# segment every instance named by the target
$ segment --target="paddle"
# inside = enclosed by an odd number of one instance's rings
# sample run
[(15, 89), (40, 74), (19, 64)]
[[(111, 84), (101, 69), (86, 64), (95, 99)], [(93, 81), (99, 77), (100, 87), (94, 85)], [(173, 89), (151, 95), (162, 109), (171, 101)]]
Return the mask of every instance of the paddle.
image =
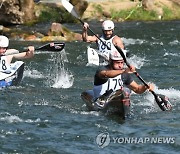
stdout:
[[(150, 92), (153, 94), (153, 95), (158, 105), (162, 111), (167, 111), (172, 109), (172, 106), (167, 97), (163, 95), (159, 94), (157, 94), (153, 91)], [(76, 12), (74, 6), (66, 0), (61, 0), (62, 4), (69, 13), (70, 13), (75, 17), (84, 25), (84, 23), (80, 18)], [(127, 60), (122, 50), (122, 49), (117, 46), (115, 46), (116, 48), (123, 58), (124, 61), (129, 68), (130, 68), (130, 65)], [(149, 87), (149, 86), (137, 72), (134, 72), (134, 73), (142, 82), (145, 86)], [(102, 41), (92, 30), (88, 27), (89, 30), (109, 49), (110, 49), (105, 42)]]
[(65, 46), (65, 43), (53, 42), (49, 43), (48, 43), (37, 48), (35, 48), (35, 50), (50, 51), (54, 52), (58, 52), (63, 50)]
[[(48, 51), (55, 52), (59, 52), (63, 50), (65, 46), (65, 43), (53, 42), (49, 43), (43, 45), (39, 47), (36, 47), (35, 50)], [(8, 53), (9, 52), (5, 53), (5, 56), (10, 55), (17, 54), (20, 52), (12, 52)], [(27, 52), (27, 51), (23, 51), (19, 53), (26, 52)]]
[[(172, 109), (172, 106), (170, 102), (167, 97), (161, 94), (157, 94), (153, 91), (150, 91), (153, 95), (158, 105), (162, 111), (168, 111)], [(115, 46), (116, 48), (123, 58), (124, 61), (129, 68), (130, 68), (130, 65), (127, 60), (122, 50), (117, 46)], [(146, 87), (150, 87), (149, 86), (143, 79), (139, 74), (140, 73), (135, 72), (134, 73)]]
[[(75, 9), (73, 5), (66, 0), (61, 0), (62, 4), (66, 10), (79, 20), (82, 24), (83, 26), (84, 24), (84, 23), (80, 18)], [(107, 44), (104, 42), (103, 42), (101, 38), (90, 29), (90, 27), (87, 28), (92, 32), (90, 33), (94, 34), (103, 44), (104, 45), (108, 48), (109, 51), (110, 49), (109, 45), (108, 47)]]

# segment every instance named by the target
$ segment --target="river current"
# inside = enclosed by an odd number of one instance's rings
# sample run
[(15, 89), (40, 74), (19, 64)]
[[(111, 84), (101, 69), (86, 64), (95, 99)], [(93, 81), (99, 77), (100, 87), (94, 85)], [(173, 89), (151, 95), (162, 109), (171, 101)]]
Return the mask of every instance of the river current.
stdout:
[[(93, 76), (98, 66), (87, 65), (87, 46), (96, 48), (96, 44), (91, 44), (79, 41), (71, 42), (67, 42), (64, 50), (58, 53), (43, 51), (37, 51), (33, 59), (24, 60), (25, 64), (25, 69), (22, 81), (18, 86), (0, 90), (0, 153), (66, 153), (70, 154), (79, 153), (99, 153), (108, 154), (112, 153), (137, 154), (137, 153), (178, 154), (180, 150), (180, 114), (179, 116), (180, 104), (180, 21), (168, 21), (166, 22), (132, 22), (116, 23), (115, 33), (122, 38), (127, 49), (131, 54), (128, 60), (132, 64), (136, 66), (139, 73), (145, 81), (154, 83), (155, 87), (155, 92), (165, 95), (169, 98), (173, 106), (172, 112), (164, 112), (160, 110), (155, 102), (152, 94), (148, 92), (140, 95), (136, 94), (132, 94), (131, 99), (131, 112), (129, 117), (124, 121), (119, 121), (118, 117), (112, 117), (102, 113), (93, 111), (88, 111), (85, 104), (80, 97), (81, 92), (92, 88), (93, 80)], [(11, 40), (10, 47), (21, 50), (29, 45), (33, 45), (37, 47), (44, 44), (43, 42), (29, 42), (15, 41)], [(101, 34), (100, 22), (90, 22), (91, 29), (97, 34)], [(68, 24), (67, 27), (74, 31), (81, 33), (81, 25)], [(141, 83), (135, 75), (134, 80)]]

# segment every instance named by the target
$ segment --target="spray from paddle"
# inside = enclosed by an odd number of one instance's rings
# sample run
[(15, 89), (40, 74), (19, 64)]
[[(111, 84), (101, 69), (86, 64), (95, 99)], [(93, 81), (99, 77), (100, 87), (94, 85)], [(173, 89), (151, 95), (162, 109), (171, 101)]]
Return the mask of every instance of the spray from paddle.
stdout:
[(52, 57), (53, 58), (53, 62), (54, 64), (52, 69), (51, 74), (53, 74), (53, 82), (54, 82), (52, 86), (54, 88), (70, 88), (73, 84), (74, 80), (73, 76), (69, 71), (65, 69), (65, 63), (68, 62), (68, 61), (65, 50), (63, 50), (60, 52), (61, 53)]

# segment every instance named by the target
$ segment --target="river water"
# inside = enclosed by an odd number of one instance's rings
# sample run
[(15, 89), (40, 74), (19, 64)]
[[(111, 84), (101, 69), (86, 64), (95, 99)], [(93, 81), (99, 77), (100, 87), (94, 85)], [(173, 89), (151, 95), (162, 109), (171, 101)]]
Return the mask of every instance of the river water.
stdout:
[[(12, 87), (0, 90), (0, 153), (67, 153), (71, 154), (76, 153), (126, 153), (156, 153), (161, 154), (165, 153), (172, 154), (179, 153), (180, 149), (180, 120), (179, 112), (180, 108), (180, 37), (180, 21), (173, 21), (169, 22), (134, 22), (116, 23), (115, 33), (123, 38), (126, 48), (131, 54), (129, 61), (136, 66), (138, 71), (145, 81), (154, 83), (156, 92), (168, 96), (174, 108), (169, 112), (164, 112), (160, 110), (154, 101), (152, 94), (147, 92), (140, 95), (132, 94), (131, 99), (132, 106), (130, 115), (125, 121), (121, 121), (115, 116), (109, 116), (103, 113), (88, 111), (84, 103), (80, 97), (82, 91), (92, 88), (93, 76), (97, 67), (88, 65), (86, 52), (87, 46), (96, 47), (95, 44), (89, 44), (81, 41), (73, 42), (66, 42), (65, 50), (59, 53), (43, 51), (37, 51), (33, 59), (23, 60), (26, 64), (25, 69), (24, 76), (21, 83), (16, 87)], [(29, 42), (11, 41), (11, 47), (21, 50), (28, 45), (34, 44), (37, 47), (43, 44), (42, 42)], [(100, 23), (91, 21), (90, 25), (95, 33), (101, 33)], [(81, 32), (81, 25), (67, 25), (67, 27), (77, 32)], [(141, 83), (138, 79), (134, 75), (134, 80)]]

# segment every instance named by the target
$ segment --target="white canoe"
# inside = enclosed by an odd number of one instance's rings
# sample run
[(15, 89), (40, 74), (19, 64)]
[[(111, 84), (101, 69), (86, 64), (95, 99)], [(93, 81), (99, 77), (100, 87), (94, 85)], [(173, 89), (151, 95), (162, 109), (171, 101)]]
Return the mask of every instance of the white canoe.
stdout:
[(96, 66), (103, 65), (107, 65), (108, 63), (108, 57), (102, 53), (101, 53), (97, 50), (90, 47), (89, 48), (88, 46), (87, 51), (88, 64), (93, 65), (98, 65)]
[(6, 72), (0, 72), (0, 88), (11, 86), (16, 86), (14, 85), (20, 84), (18, 83), (22, 80), (24, 69), (24, 62), (20, 61), (16, 61), (16, 62), (11, 64), (10, 67), (10, 69)]
[[(108, 55), (104, 53), (102, 53), (97, 50), (90, 47), (89, 48), (88, 46), (87, 51), (88, 64), (93, 65), (98, 65), (96, 66), (103, 65), (107, 65), (109, 60), (109, 55)], [(130, 55), (128, 54), (130, 53), (125, 50), (123, 50), (123, 51), (126, 56)]]

